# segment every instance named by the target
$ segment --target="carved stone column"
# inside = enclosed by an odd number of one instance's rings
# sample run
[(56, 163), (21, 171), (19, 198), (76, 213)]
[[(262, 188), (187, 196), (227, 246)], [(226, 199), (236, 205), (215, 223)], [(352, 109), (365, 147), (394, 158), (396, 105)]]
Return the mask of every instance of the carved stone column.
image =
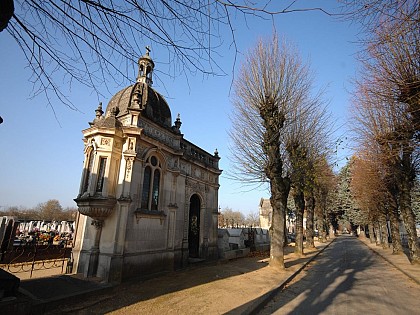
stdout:
[(87, 272), (87, 277), (92, 277), (96, 276), (98, 267), (99, 257), (99, 247), (100, 239), (102, 231), (103, 224), (103, 220), (92, 220), (92, 221), (91, 225), (94, 226), (96, 231), (94, 241), (94, 245), (92, 246), (89, 260), (89, 264)]
[(75, 199), (78, 206), (78, 211), (82, 214), (90, 217), (93, 219), (91, 224), (95, 227), (95, 232), (94, 243), (90, 250), (89, 265), (87, 269), (87, 277), (92, 277), (96, 276), (98, 268), (99, 258), (100, 249), (99, 248), (103, 224), (105, 219), (109, 216), (114, 209), (116, 202), (116, 198), (108, 198), (100, 196), (91, 196), (87, 195)]

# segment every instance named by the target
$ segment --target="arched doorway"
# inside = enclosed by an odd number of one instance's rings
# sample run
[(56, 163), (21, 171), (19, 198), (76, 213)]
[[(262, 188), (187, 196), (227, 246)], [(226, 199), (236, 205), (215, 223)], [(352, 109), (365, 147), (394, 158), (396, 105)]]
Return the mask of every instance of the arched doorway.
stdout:
[(189, 219), (188, 242), (189, 253), (189, 257), (195, 258), (199, 258), (199, 248), (200, 226), (200, 210), (201, 206), (200, 203), (200, 199), (198, 195), (195, 194), (190, 197)]

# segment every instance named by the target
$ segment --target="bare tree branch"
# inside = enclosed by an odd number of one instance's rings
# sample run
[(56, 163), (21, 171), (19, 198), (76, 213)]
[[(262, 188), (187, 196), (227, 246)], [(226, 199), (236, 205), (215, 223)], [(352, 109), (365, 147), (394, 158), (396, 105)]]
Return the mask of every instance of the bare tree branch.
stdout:
[[(0, 24), (16, 41), (23, 51), (33, 75), (35, 92), (47, 95), (48, 100), (54, 93), (60, 101), (75, 110), (75, 107), (65, 95), (60, 81), (64, 78), (69, 83), (78, 82), (94, 90), (99, 96), (104, 88), (108, 90), (109, 78), (120, 84), (130, 80), (133, 68), (145, 45), (150, 44), (167, 49), (170, 68), (165, 74), (172, 76), (201, 73), (211, 75), (226, 75), (225, 70), (218, 66), (222, 46), (228, 41), (234, 49), (234, 66), (238, 52), (234, 24), (238, 13), (244, 18), (271, 18), (276, 15), (287, 13), (305, 11), (319, 11), (330, 14), (321, 8), (299, 9), (295, 2), (284, 4), (285, 8), (272, 10), (280, 5), (267, 1), (261, 4), (255, 4), (247, 0), (237, 1), (214, 1), (160, 0), (156, 1), (136, 0), (119, 1), (107, 0), (100, 1), (84, 0), (75, 2), (66, 0), (39, 1), (31, 0), (11, 0), (0, 2), (8, 7), (1, 11)], [(230, 38), (224, 38), (225, 30), (230, 31)]]

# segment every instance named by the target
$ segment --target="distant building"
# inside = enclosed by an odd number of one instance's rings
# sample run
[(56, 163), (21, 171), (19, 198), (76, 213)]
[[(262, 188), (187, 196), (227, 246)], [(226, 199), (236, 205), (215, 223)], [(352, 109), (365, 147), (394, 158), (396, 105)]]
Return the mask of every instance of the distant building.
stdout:
[(172, 126), (171, 110), (163, 97), (151, 87), (154, 64), (148, 52), (138, 60), (139, 70), (136, 82), (120, 91), (111, 98), (104, 113), (101, 103), (96, 110), (96, 116), (88, 129), (83, 130), (85, 147), (84, 154), (85, 159), (79, 192), (76, 201), (80, 215), (76, 232), (74, 254), (76, 271), (87, 276), (97, 276), (108, 282), (118, 282), (133, 277), (146, 277), (153, 273), (181, 268), (187, 265), (190, 259), (214, 259), (218, 258), (217, 241), (219, 176), (222, 172), (218, 165), (220, 159), (217, 152), (211, 154), (185, 139), (180, 129), (182, 123), (178, 114)]
[(268, 229), (271, 227), (272, 221), (272, 209), (270, 201), (270, 199), (266, 199), (262, 198), (260, 199), (259, 208), (259, 213), (260, 227), (264, 229)]
[[(269, 199), (260, 198), (259, 209), (259, 211), (260, 227), (264, 229), (270, 229), (270, 228), (272, 224), (272, 211), (273, 213), (272, 207)], [(287, 214), (286, 215), (286, 229), (288, 233), (295, 233), (295, 219)], [(304, 228), (306, 225), (306, 218), (304, 218)]]

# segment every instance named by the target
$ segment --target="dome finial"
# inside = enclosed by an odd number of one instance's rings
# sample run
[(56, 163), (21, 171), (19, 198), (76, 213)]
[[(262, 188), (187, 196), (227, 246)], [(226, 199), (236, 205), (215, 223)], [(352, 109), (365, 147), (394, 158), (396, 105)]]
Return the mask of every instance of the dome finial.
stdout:
[(150, 56), (151, 47), (147, 46), (146, 47), (146, 54), (139, 58), (138, 62), (139, 70), (137, 78), (137, 82), (147, 83), (150, 87), (153, 83), (152, 79), (152, 75), (154, 67), (154, 63)]

